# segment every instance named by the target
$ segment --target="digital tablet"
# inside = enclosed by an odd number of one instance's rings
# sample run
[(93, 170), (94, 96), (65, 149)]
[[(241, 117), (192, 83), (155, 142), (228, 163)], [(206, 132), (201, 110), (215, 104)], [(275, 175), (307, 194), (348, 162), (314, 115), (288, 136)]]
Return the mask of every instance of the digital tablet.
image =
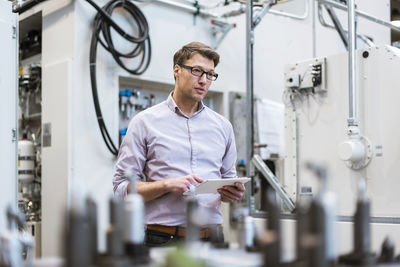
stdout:
[[(224, 186), (228, 185), (232, 185), (232, 186), (237, 182), (244, 184), (251, 180), (247, 177), (241, 177), (239, 178), (232, 178), (214, 179), (206, 180), (202, 183), (195, 187), (195, 194), (218, 193), (217, 189), (221, 188)], [(190, 191), (186, 191), (183, 195), (190, 195)]]

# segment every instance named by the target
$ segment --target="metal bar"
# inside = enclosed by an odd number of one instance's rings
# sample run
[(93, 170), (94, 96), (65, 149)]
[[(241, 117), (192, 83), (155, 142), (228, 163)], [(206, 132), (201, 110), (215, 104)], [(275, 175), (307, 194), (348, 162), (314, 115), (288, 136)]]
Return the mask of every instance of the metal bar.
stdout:
[[(322, 10), (321, 6), (326, 6), (327, 5), (319, 4), (318, 11), (318, 17), (321, 25), (328, 28), (335, 29), (335, 27), (329, 24), (325, 21), (323, 17)], [(369, 38), (369, 37), (363, 34), (356, 33), (357, 37), (370, 47), (374, 47), (376, 46)], [(345, 35), (347, 36), (348, 32), (347, 30), (344, 30)], [(347, 40), (347, 37), (346, 38)]]
[[(246, 148), (246, 173), (247, 177), (251, 177), (251, 161), (253, 157), (254, 153), (254, 121), (253, 82), (253, 51), (254, 39), (253, 16), (253, 0), (247, 0), (246, 13), (246, 82), (247, 90), (246, 88), (247, 111), (246, 115), (247, 123), (247, 127), (246, 137), (247, 141)], [(247, 199), (250, 204), (249, 198), (251, 194), (247, 194), (248, 199)]]
[(300, 161), (299, 157), (300, 153), (299, 144), (299, 121), (297, 113), (295, 109), (293, 111), (295, 118), (295, 135), (296, 141), (295, 139), (296, 147), (295, 153), (296, 159), (296, 163), (295, 167), (296, 173), (296, 202), (298, 203), (300, 202), (301, 186), (301, 180), (300, 165)]
[(347, 0), (348, 6), (348, 33), (349, 31), (348, 38), (348, 60), (349, 82), (349, 113), (348, 126), (357, 126), (358, 124), (357, 114), (356, 97), (356, 81), (355, 77), (356, 71), (355, 52), (356, 40), (355, 35), (356, 37), (355, 20), (355, 0)]
[(271, 3), (270, 1), (266, 3), (258, 13), (253, 19), (253, 27), (255, 27), (260, 23), (262, 19), (268, 12), (271, 8)]
[(19, 6), (18, 5), (14, 6), (13, 11), (15, 13), (21, 14), (26, 11), (40, 3), (45, 1), (47, 0), (29, 0), (31, 1), (27, 1), (23, 4)]
[(229, 27), (224, 27), (223, 32), (222, 30), (222, 35), (220, 37), (216, 42), (215, 48), (214, 49), (216, 50), (222, 42), (230, 30), (234, 28), (234, 27), (233, 23), (232, 25), (227, 26)]
[(315, 10), (316, 6), (314, 2), (313, 1), (312, 8), (312, 13), (313, 15), (311, 16), (312, 20), (312, 57), (315, 58), (316, 56), (316, 41), (317, 37), (316, 25)]
[[(202, 9), (197, 9), (196, 7), (181, 3), (172, 1), (173, 0), (153, 0), (153, 2), (159, 3), (180, 9), (191, 13), (196, 14), (198, 13), (199, 15), (204, 17), (219, 18), (224, 18), (228, 17), (237, 16), (244, 13), (245, 11), (241, 8), (227, 12), (223, 14), (218, 15), (214, 13), (209, 12)], [(270, 8), (269, 13), (276, 15), (290, 18), (298, 20), (302, 20), (306, 19), (309, 15), (309, 5), (308, 0), (305, 0), (305, 12), (301, 15), (296, 15), (289, 13), (271, 9)]]
[(305, 10), (303, 14), (301, 15), (295, 15), (290, 13), (284, 12), (278, 10), (274, 10), (274, 9), (269, 10), (269, 13), (276, 15), (290, 18), (298, 20), (303, 20), (307, 18), (308, 18), (309, 14), (309, 0), (304, 0), (305, 4)]
[[(371, 21), (385, 26), (397, 31), (400, 31), (400, 27), (397, 27), (390, 22), (380, 19), (362, 11), (356, 10), (355, 9), (355, 13), (361, 17), (365, 18)], [(339, 9), (346, 10), (347, 10), (347, 6), (339, 3), (335, 1), (329, 0), (315, 0), (322, 4), (324, 4), (332, 6)]]
[(216, 15), (216, 14), (206, 11), (203, 10), (199, 8), (199, 9), (193, 6), (189, 6), (189, 5), (177, 2), (170, 0), (154, 0), (153, 2), (164, 4), (169, 6), (177, 8), (191, 13), (206, 17), (218, 18), (219, 16)]
[(343, 42), (345, 47), (348, 48), (348, 42), (346, 34), (335, 12), (332, 7), (329, 6), (325, 6), (326, 9), (337, 31)]
[(374, 42), (370, 40), (367, 36), (361, 34), (357, 34), (358, 39), (359, 38), (365, 43), (369, 46), (371, 47), (375, 47), (376, 46)]
[[(370, 223), (373, 224), (391, 224), (400, 225), (400, 217), (372, 217), (374, 216), (370, 217)], [(336, 216), (336, 221), (339, 222), (349, 222), (354, 223), (354, 216), (349, 216), (340, 215)], [(267, 213), (263, 211), (257, 210), (255, 210), (253, 214), (252, 212), (252, 217), (257, 218), (265, 218), (267, 217)], [(290, 220), (296, 220), (296, 214), (282, 213), (281, 214), (281, 219)]]
[(264, 162), (260, 156), (258, 155), (254, 155), (252, 162), (256, 168), (260, 171), (272, 187), (278, 194), (287, 208), (292, 212), (295, 208), (295, 204), (294, 203), (282, 186), (279, 181), (276, 177)]

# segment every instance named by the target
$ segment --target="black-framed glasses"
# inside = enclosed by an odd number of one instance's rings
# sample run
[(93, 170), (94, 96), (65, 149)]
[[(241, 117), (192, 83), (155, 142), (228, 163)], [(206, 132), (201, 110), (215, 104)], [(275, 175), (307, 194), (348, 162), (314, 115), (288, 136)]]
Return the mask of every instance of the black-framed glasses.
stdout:
[(190, 70), (192, 75), (199, 77), (202, 77), (203, 74), (206, 74), (206, 78), (209, 80), (214, 81), (218, 78), (218, 74), (213, 72), (214, 71), (207, 72), (198, 67), (193, 67), (181, 64), (178, 64), (179, 66), (184, 68)]

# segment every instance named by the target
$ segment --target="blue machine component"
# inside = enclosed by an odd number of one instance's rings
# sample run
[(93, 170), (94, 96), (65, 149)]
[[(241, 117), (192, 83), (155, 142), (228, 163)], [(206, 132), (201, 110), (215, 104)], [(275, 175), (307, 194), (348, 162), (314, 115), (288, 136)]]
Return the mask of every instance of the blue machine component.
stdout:
[(120, 129), (119, 132), (120, 136), (125, 136), (127, 132), (127, 128), (123, 128), (125, 129)]
[(119, 94), (120, 97), (125, 97), (123, 96), (127, 97), (131, 97), (132, 95), (132, 91), (129, 87), (128, 89), (120, 91)]

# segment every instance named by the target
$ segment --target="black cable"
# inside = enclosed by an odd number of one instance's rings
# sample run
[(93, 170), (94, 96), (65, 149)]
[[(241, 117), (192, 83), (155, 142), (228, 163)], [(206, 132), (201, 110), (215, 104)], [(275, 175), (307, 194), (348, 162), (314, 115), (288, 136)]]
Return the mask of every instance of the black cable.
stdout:
[[(92, 37), (90, 47), (90, 73), (92, 92), (95, 109), (100, 131), (107, 147), (113, 155), (118, 155), (118, 149), (113, 142), (106, 127), (102, 114), (98, 98), (96, 74), (96, 66), (97, 46), (99, 42), (105, 49), (111, 53), (118, 65), (130, 73), (136, 75), (140, 75), (148, 68), (151, 58), (151, 46), (149, 34), (149, 29), (147, 21), (144, 15), (137, 6), (130, 1), (124, 0), (113, 0), (109, 2), (101, 8), (91, 0), (85, 0), (95, 8), (98, 12), (94, 20)], [(138, 36), (136, 37), (128, 34), (113, 21), (111, 17), (113, 12), (117, 8), (122, 9), (129, 13), (135, 21), (137, 26)], [(131, 52), (125, 53), (120, 52), (115, 48), (111, 34), (111, 27), (119, 33), (123, 38), (132, 43), (134, 47)], [(122, 62), (122, 58), (134, 58), (139, 56), (141, 57), (139, 62), (136, 68), (129, 68)]]

